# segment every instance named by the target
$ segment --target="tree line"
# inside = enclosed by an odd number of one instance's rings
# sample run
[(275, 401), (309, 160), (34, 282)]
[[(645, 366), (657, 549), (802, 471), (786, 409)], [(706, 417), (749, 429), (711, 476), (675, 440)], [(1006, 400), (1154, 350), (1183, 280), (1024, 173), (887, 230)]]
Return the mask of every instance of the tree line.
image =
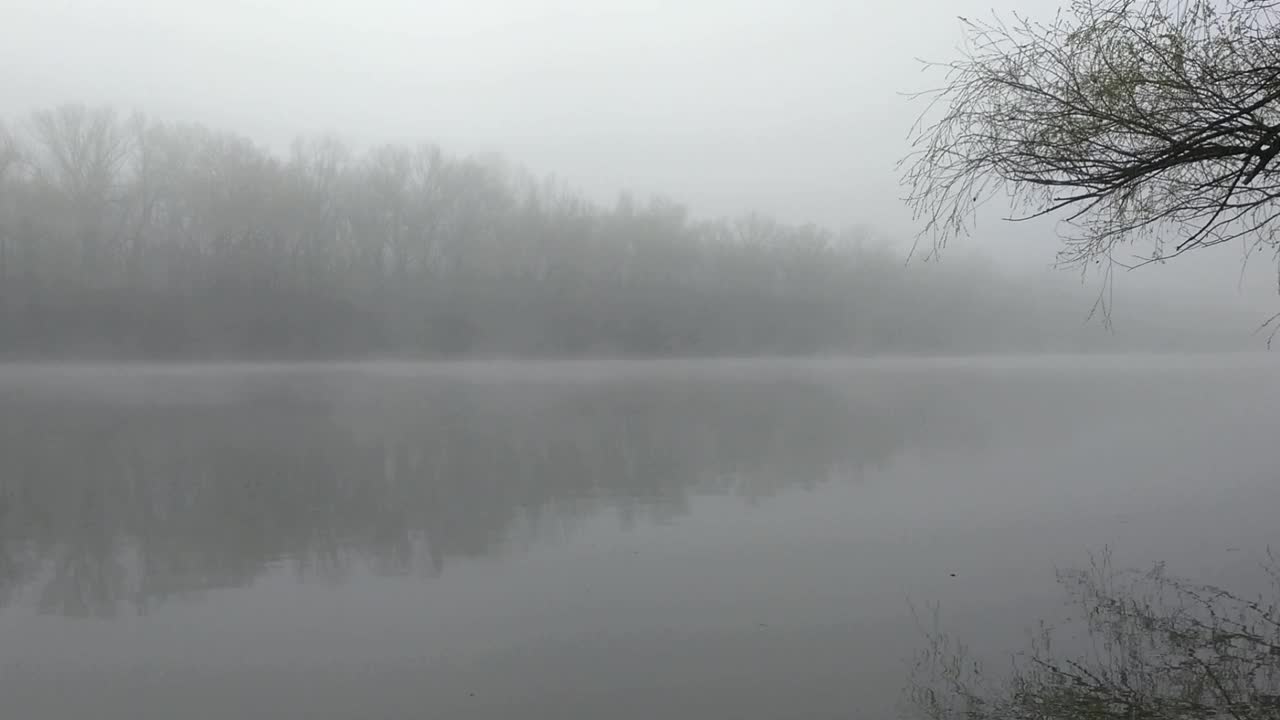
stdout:
[(641, 201), (625, 195), (606, 207), (552, 179), (541, 179), (489, 156), (454, 157), (433, 146), (383, 145), (359, 152), (332, 137), (298, 140), (287, 153), (273, 153), (240, 135), (81, 105), (62, 105), (0, 127), (0, 351), (7, 356), (212, 357), (341, 357), (383, 355), (540, 354), (730, 354), (993, 349), (1033, 345), (1056, 331), (1024, 306), (1009, 281), (981, 268), (908, 272), (892, 251), (867, 245), (865, 235), (780, 222), (757, 214), (722, 220), (695, 219), (683, 206), (662, 197)]

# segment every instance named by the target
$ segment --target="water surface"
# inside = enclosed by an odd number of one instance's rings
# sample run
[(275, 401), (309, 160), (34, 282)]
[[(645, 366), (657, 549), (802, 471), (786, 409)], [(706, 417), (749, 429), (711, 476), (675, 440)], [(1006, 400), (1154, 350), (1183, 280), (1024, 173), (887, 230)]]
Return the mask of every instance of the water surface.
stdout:
[(1265, 545), (1280, 542), (1275, 437), (1280, 417), (1274, 356), (1068, 358), (1064, 357), (936, 360), (260, 366), (11, 367), (0, 369), (0, 700), (5, 718), (679, 718), (890, 717), (919, 634), (910, 608), (939, 604), (948, 626), (991, 648), (1016, 646), (1029, 623), (1061, 608), (1052, 573), (1109, 544), (1123, 562), (1161, 561), (1207, 581), (1247, 583)]

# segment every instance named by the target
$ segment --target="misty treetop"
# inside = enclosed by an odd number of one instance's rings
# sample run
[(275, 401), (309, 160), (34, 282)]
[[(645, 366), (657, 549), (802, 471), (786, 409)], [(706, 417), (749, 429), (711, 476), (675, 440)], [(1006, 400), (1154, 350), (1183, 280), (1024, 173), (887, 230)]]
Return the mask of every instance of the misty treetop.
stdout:
[(585, 353), (682, 354), (770, 353), (863, 350), (995, 349), (1062, 337), (1017, 299), (1021, 292), (989, 270), (962, 265), (961, 271), (910, 270), (887, 249), (864, 249), (860, 235), (785, 224), (757, 215), (718, 221), (697, 221), (673, 201), (623, 199), (604, 208), (553, 180), (541, 180), (489, 157), (451, 157), (433, 146), (381, 146), (359, 153), (331, 138), (298, 141), (281, 157), (235, 134), (73, 104), (33, 113), (0, 129), (0, 353), (10, 356), (215, 357)]

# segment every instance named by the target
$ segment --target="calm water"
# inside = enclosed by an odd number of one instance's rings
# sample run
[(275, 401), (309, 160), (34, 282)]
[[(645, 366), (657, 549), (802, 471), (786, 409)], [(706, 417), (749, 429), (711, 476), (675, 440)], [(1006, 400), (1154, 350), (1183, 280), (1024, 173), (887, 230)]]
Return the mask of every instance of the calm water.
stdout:
[(921, 641), (909, 607), (938, 603), (947, 626), (987, 649), (1014, 648), (1031, 622), (1062, 607), (1052, 574), (1108, 544), (1126, 564), (1166, 559), (1173, 569), (1215, 582), (1247, 582), (1267, 542), (1280, 545), (1280, 480), (1276, 466), (1280, 389), (1276, 355), (1211, 358), (1053, 358), (965, 361), (698, 362), (146, 368), (0, 368), (0, 716), (18, 718), (672, 718), (889, 717), (894, 711), (908, 657)]

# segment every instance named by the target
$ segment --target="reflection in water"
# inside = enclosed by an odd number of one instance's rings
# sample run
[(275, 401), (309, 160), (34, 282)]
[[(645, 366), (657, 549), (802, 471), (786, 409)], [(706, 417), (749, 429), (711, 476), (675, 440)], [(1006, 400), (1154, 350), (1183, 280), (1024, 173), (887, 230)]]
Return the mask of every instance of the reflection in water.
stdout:
[(999, 358), (983, 359), (230, 367), (0, 368), (0, 690), (6, 710), (23, 718), (444, 717), (891, 717), (904, 666), (921, 641), (905, 600), (941, 606), (947, 627), (992, 654), (1021, 645), (1026, 627), (1061, 610), (1051, 568), (1071, 566), (1105, 543), (1124, 567), (1164, 560), (1179, 574), (1247, 591), (1252, 549), (1276, 543), (1274, 432), (1280, 417), (1273, 355), (1256, 358)]
[(733, 493), (752, 501), (788, 486), (807, 487), (891, 457), (912, 414), (887, 414), (823, 385), (792, 376), (768, 384), (671, 378), (610, 384), (478, 382), (446, 377), (351, 381), (303, 375), (257, 375), (196, 381), (180, 390), (64, 393), (3, 388), (0, 418), (0, 603), (8, 604), (30, 588), (44, 613), (108, 617), (126, 608), (142, 613), (167, 599), (248, 584), (282, 563), (303, 576), (340, 581), (357, 562), (379, 573), (434, 575), (455, 558), (491, 554), (565, 531), (587, 513), (615, 510), (622, 522), (665, 521), (684, 513), (692, 495)]

